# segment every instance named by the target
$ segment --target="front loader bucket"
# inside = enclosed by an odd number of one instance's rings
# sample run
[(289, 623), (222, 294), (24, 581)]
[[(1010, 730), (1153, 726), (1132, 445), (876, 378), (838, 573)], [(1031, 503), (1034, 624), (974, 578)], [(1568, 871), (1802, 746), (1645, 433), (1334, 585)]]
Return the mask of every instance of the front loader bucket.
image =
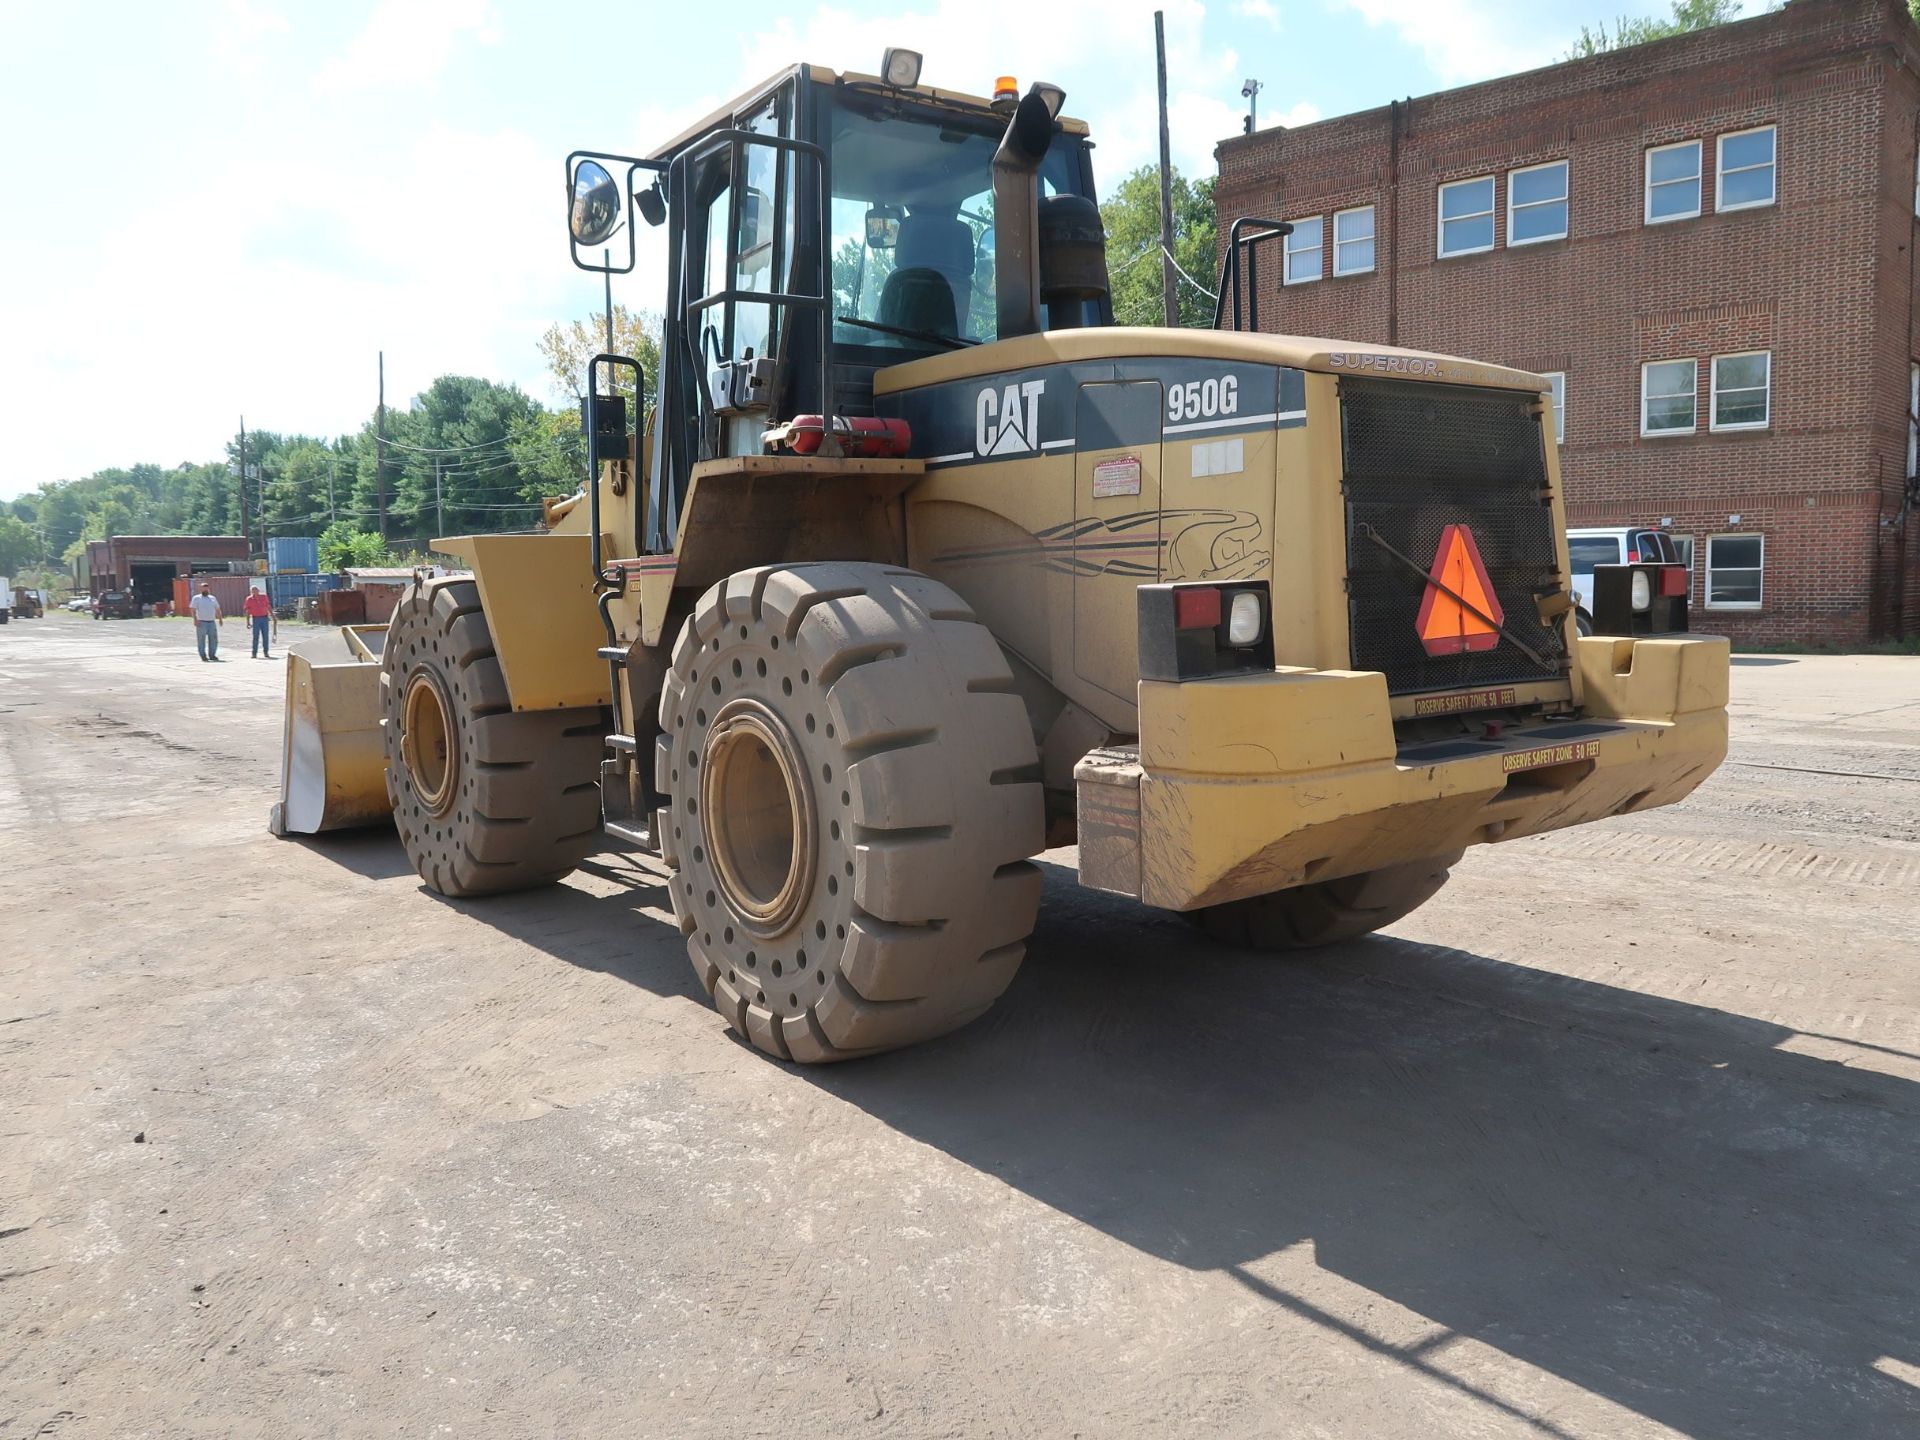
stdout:
[(287, 678), (281, 799), (270, 809), (269, 826), (275, 835), (304, 834), (391, 822), (381, 730), (380, 659), (387, 632), (386, 625), (344, 626), (288, 647)]

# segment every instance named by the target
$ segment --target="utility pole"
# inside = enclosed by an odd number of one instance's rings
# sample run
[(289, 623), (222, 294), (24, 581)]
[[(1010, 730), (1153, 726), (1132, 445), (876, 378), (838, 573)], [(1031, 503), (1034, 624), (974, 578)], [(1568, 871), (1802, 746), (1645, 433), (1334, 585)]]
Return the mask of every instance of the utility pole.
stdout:
[(249, 525), (246, 496), (247, 468), (246, 434), (243, 414), (239, 423), (239, 452), (236, 479), (236, 489), (240, 510), (240, 533), (243, 540), (249, 537)]
[(377, 506), (379, 535), (384, 546), (387, 536), (387, 495), (385, 461), (386, 451), (384, 388), (384, 350), (379, 355), (379, 384), (376, 417), (377, 443)]
[(330, 526), (337, 523), (337, 515), (335, 507), (335, 474), (337, 467), (337, 456), (330, 458), (328, 482), (329, 520)]
[(1160, 155), (1159, 164), (1164, 325), (1170, 328), (1178, 324), (1178, 302), (1175, 271), (1172, 253), (1173, 239), (1167, 69), (1164, 30), (1164, 12), (1156, 11), (1154, 16), (1157, 51)]
[(436, 534), (445, 534), (444, 515), (442, 501), (442, 459), (436, 455), (435, 463)]
[(1257, 95), (1263, 87), (1259, 79), (1249, 78), (1243, 83), (1242, 95), (1249, 101), (1249, 110), (1244, 122), (1244, 133), (1251, 134), (1257, 129)]

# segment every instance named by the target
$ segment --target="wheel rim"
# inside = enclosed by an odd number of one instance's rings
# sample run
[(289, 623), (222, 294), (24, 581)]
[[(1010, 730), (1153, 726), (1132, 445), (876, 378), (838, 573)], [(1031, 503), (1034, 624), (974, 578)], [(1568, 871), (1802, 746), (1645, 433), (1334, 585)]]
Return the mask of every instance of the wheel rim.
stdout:
[(716, 716), (707, 738), (701, 773), (701, 803), (705, 818), (707, 848), (718, 889), (742, 925), (760, 935), (775, 936), (792, 926), (811, 890), (817, 856), (812, 792), (797, 741), (783, 720), (759, 701), (740, 699), (728, 703)]
[(451, 708), (437, 678), (425, 670), (416, 672), (409, 683), (403, 705), (401, 754), (414, 790), (421, 803), (430, 814), (439, 815), (449, 808), (457, 779), (458, 753), (452, 738)]

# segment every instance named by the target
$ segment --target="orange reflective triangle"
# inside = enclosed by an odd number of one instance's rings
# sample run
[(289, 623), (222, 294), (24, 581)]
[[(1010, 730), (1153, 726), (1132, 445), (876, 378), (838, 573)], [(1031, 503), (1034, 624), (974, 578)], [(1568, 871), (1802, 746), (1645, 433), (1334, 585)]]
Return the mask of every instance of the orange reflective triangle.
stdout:
[(1442, 533), (1428, 584), (1415, 626), (1428, 655), (1434, 656), (1492, 649), (1498, 642), (1497, 624), (1504, 623), (1504, 615), (1469, 527), (1450, 523)]

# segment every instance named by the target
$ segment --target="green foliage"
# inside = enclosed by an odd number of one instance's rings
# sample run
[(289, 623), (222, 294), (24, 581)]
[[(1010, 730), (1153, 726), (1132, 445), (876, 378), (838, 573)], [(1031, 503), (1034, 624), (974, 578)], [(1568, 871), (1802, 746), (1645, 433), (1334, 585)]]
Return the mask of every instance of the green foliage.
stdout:
[[(1603, 22), (1591, 29), (1585, 26), (1566, 58), (1576, 59), (1707, 28), (1740, 18), (1740, 0), (1671, 0), (1670, 18), (1618, 16), (1611, 35)], [(1919, 6), (1920, 0), (1909, 0)]]
[(389, 562), (390, 555), (386, 545), (376, 532), (360, 530), (349, 522), (338, 522), (328, 527), (319, 538), (319, 566), (322, 571), (335, 571), (349, 567), (383, 566)]
[[(606, 319), (605, 312), (551, 326), (537, 342), (552, 377), (555, 393), (578, 401), (586, 395), (587, 369), (593, 356), (606, 352)], [(644, 376), (643, 411), (655, 402), (660, 366), (659, 336), (663, 327), (662, 317), (654, 312), (630, 310), (618, 304), (613, 307), (613, 353), (638, 360)], [(622, 372), (616, 376), (621, 393), (631, 394), (630, 372)]]
[(13, 513), (0, 514), (0, 575), (19, 578), (29, 566), (41, 561), (44, 553), (39, 533), (29, 524)]
[[(1164, 318), (1160, 240), (1158, 167), (1147, 165), (1133, 171), (1102, 207), (1115, 320), (1122, 325), (1162, 325)], [(1171, 178), (1174, 243), (1173, 256), (1186, 277), (1176, 276), (1179, 325), (1192, 328), (1211, 328), (1215, 299), (1199, 287), (1213, 287), (1217, 264), (1217, 227), (1212, 176), (1194, 183), (1175, 171)]]

